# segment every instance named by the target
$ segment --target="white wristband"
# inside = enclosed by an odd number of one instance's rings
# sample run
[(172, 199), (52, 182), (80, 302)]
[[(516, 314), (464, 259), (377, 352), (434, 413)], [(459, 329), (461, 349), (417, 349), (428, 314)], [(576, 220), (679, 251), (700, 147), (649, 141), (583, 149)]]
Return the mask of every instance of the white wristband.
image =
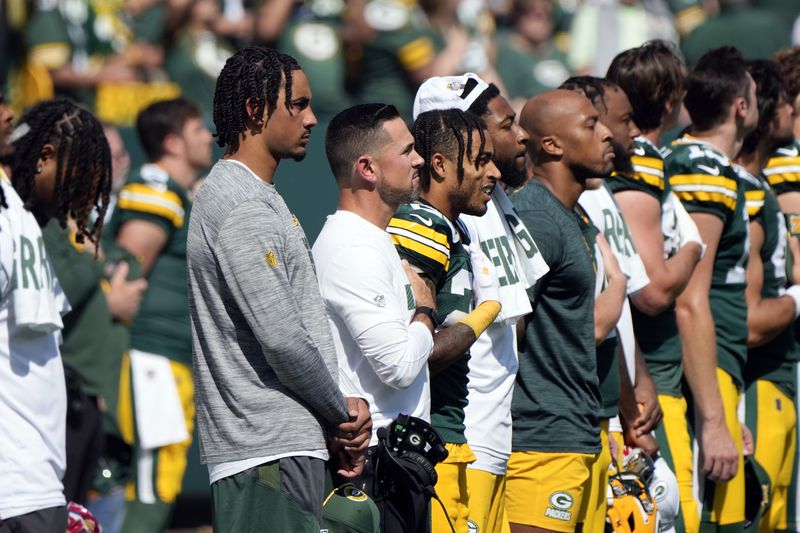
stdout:
[(792, 285), (786, 289), (785, 294), (793, 299), (795, 304), (795, 318), (800, 317), (800, 285)]

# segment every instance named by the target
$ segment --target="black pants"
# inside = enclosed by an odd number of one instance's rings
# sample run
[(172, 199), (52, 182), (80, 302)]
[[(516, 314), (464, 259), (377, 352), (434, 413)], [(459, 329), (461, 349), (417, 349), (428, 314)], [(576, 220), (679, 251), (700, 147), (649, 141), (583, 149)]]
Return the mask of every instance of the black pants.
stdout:
[(88, 396), (77, 386), (71, 386), (68, 379), (68, 402), (66, 436), (66, 451), (67, 465), (63, 480), (64, 492), (67, 501), (72, 501), (85, 505), (87, 501), (87, 493), (90, 488), (96, 474), (99, 460), (103, 453), (104, 441), (101, 425), (102, 415), (98, 408), (96, 396)]
[(366, 460), (363, 474), (360, 479), (359, 487), (373, 499), (380, 512), (381, 518), (381, 533), (388, 533), (427, 532), (430, 528), (430, 519), (429, 512), (430, 498), (426, 494), (416, 491), (408, 481), (396, 476), (394, 480), (376, 461), (377, 447), (373, 446), (366, 451)]
[(39, 510), (29, 513), (0, 521), (0, 533), (64, 533), (67, 527), (67, 508), (63, 506)]

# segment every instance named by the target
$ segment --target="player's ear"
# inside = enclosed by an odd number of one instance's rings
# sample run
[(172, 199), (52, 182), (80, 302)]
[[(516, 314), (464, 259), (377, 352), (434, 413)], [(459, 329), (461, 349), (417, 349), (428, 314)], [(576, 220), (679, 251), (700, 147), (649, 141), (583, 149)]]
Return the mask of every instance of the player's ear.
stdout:
[(248, 98), (245, 103), (245, 109), (249, 128), (256, 131), (260, 131), (269, 119), (269, 113), (265, 105), (260, 115), (256, 114), (256, 106), (252, 100)]
[(541, 151), (551, 156), (556, 157), (561, 157), (563, 154), (563, 147), (561, 142), (559, 138), (553, 135), (542, 137), (540, 147)]
[(362, 155), (355, 161), (355, 172), (362, 180), (373, 185), (375, 185), (378, 179), (379, 171), (378, 163), (369, 155)]
[(447, 172), (447, 168), (450, 162), (443, 154), (436, 152), (431, 158), (430, 168), (432, 172), (432, 177), (438, 181), (440, 181), (446, 176)]

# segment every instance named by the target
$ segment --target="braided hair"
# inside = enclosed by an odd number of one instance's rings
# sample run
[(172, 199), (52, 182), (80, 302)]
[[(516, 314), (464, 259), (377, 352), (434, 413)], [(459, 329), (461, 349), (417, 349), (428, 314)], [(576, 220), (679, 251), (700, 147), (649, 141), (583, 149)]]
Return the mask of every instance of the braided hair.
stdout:
[(606, 89), (613, 88), (618, 88), (617, 84), (607, 79), (591, 76), (575, 76), (566, 80), (558, 89), (582, 92), (591, 102), (595, 109), (599, 110), (598, 103), (602, 104), (604, 110), (607, 114), (608, 108), (605, 99), (605, 95)]
[[(111, 160), (109, 147), (100, 122), (87, 110), (66, 99), (58, 99), (38, 104), (22, 116), (16, 129), (23, 128), (21, 132), (16, 132), (11, 167), (14, 188), (28, 209), (34, 208), (37, 168), (37, 162), (46, 144), (52, 144), (56, 151), (56, 172), (54, 188), (55, 216), (62, 228), (66, 227), (67, 217), (74, 218), (78, 229), (76, 241), (82, 243), (85, 237), (95, 243), (99, 242), (111, 187)], [(89, 229), (90, 216), (93, 208), (97, 209), (97, 222)]]
[(457, 160), (457, 173), (459, 182), (464, 178), (464, 160), (472, 161), (477, 169), (479, 160), (471, 160), (473, 132), (478, 131), (480, 138), (480, 145), (478, 153), (484, 152), (486, 137), (482, 121), (473, 114), (455, 109), (447, 110), (435, 110), (422, 113), (418, 116), (413, 126), (413, 134), (415, 141), (415, 149), (425, 161), (419, 172), (421, 186), (426, 192), (430, 188), (432, 173), (431, 164), (434, 153), (441, 153), (451, 160)]
[(291, 110), (292, 90), (292, 74), (294, 70), (300, 70), (300, 66), (293, 57), (269, 48), (251, 46), (239, 50), (227, 60), (217, 80), (213, 105), (213, 118), (216, 129), (217, 144), (231, 154), (237, 152), (239, 148), (240, 136), (246, 132), (248, 118), (246, 104), (251, 104), (253, 117), (260, 119), (266, 110), (270, 115), (276, 107), (281, 84), (285, 85), (285, 106)]

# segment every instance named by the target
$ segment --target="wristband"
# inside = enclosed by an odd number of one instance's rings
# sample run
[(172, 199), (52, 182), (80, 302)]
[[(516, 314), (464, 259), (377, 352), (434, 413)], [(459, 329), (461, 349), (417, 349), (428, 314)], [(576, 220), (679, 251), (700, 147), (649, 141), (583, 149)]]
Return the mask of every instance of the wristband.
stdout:
[(786, 289), (786, 293), (785, 294), (793, 299), (795, 304), (795, 320), (800, 316), (800, 285), (792, 285)]
[(481, 335), (490, 324), (494, 322), (501, 309), (500, 302), (492, 300), (487, 300), (478, 305), (472, 312), (461, 320), (459, 322), (469, 326), (475, 334), (476, 339)]
[(415, 309), (415, 314), (422, 314), (428, 317), (434, 325), (435, 328), (439, 326), (443, 323), (436, 310), (430, 307), (424, 306), (420, 306)]

